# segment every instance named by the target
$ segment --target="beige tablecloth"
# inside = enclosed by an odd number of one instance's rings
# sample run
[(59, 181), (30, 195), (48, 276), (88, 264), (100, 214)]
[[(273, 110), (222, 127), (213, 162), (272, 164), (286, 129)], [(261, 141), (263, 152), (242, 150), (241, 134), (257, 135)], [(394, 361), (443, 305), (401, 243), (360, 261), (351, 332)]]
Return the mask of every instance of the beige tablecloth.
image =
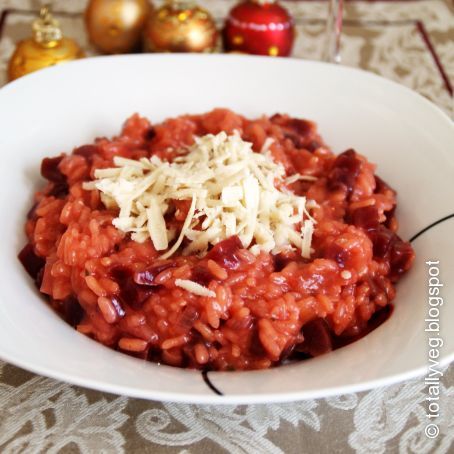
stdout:
[[(441, 413), (436, 422), (441, 432), (431, 440), (423, 433), (426, 425), (426, 388), (423, 378), (367, 392), (288, 404), (237, 406), (205, 406), (154, 402), (116, 396), (80, 388), (29, 373), (0, 361), (0, 453), (71, 452), (94, 453), (213, 453), (220, 452), (243, 453), (369, 453), (400, 452), (405, 453), (454, 452), (454, 367), (444, 370), (441, 389)], [(454, 112), (451, 77), (454, 73), (454, 3), (450, 0), (421, 0), (417, 1), (354, 1), (347, 3), (342, 48), (343, 64), (370, 70), (397, 81), (421, 93), (452, 116)], [(6, 83), (5, 70), (16, 41), (29, 36), (30, 21), (41, 4), (37, 0), (0, 0), (0, 85)], [(293, 1), (284, 3), (295, 17), (298, 32), (294, 56), (320, 60), (323, 46), (323, 34), (327, 3), (316, 1)], [(66, 35), (73, 37), (91, 54), (96, 54), (87, 42), (81, 13), (85, 7), (86, 0), (54, 0), (53, 7)], [(221, 23), (232, 4), (231, 0), (199, 0)]]

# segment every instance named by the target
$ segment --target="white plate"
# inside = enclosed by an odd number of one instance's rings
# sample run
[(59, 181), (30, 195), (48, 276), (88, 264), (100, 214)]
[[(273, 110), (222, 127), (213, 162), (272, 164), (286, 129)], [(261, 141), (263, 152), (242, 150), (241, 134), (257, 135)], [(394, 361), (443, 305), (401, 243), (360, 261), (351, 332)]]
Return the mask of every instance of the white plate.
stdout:
[(25, 242), (22, 230), (33, 192), (39, 183), (39, 160), (91, 141), (95, 136), (115, 134), (130, 113), (139, 112), (156, 122), (174, 114), (203, 112), (222, 105), (248, 116), (283, 112), (317, 121), (324, 138), (337, 153), (352, 146), (378, 165), (378, 173), (399, 191), (398, 213), (401, 236), (407, 240), (433, 223), (454, 213), (454, 126), (442, 112), (422, 97), (399, 85), (365, 72), (338, 66), (288, 59), (257, 58), (233, 55), (139, 55), (88, 59), (38, 72), (10, 84), (0, 91), (0, 147), (2, 159), (2, 177), (0, 181), (0, 237), (4, 240), (0, 260), (0, 357), (9, 362), (38, 373), (91, 388), (143, 398), (203, 403), (246, 403), (296, 400), (361, 390), (424, 374), (428, 361), (425, 321), (428, 309), (428, 269), (425, 260), (439, 260), (442, 294), (446, 302), (441, 309), (441, 337), (445, 341), (439, 360), (443, 365), (454, 359), (454, 332), (447, 324), (454, 319), (454, 240), (454, 218), (447, 219), (426, 231), (413, 242), (417, 254), (413, 270), (399, 283), (394, 312), (389, 320), (360, 341), (315, 359), (266, 371), (209, 373), (208, 381), (223, 395), (218, 395), (208, 386), (199, 372), (147, 363), (110, 350), (78, 333), (59, 319), (41, 299), (15, 256)]

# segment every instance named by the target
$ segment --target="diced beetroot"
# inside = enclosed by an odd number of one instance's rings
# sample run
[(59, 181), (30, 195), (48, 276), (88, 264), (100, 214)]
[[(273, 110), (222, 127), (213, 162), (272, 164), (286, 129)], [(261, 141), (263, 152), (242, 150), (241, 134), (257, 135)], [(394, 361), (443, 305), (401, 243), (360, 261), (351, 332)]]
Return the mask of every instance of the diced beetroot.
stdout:
[(234, 235), (229, 238), (218, 243), (211, 249), (207, 255), (208, 258), (213, 260), (225, 268), (232, 270), (234, 270), (238, 268), (240, 264), (240, 259), (238, 255), (238, 251), (243, 248), (241, 241), (238, 236)]
[(53, 196), (57, 198), (63, 198), (67, 196), (69, 192), (69, 187), (66, 181), (62, 182), (53, 184), (53, 188), (49, 191), (48, 196)]
[(81, 321), (84, 315), (84, 310), (80, 305), (76, 297), (72, 295), (64, 300), (62, 305), (63, 317), (67, 323), (74, 327), (78, 325)]
[(155, 286), (159, 285), (154, 282), (154, 281), (157, 276), (163, 271), (169, 268), (175, 267), (177, 263), (173, 262), (165, 263), (147, 268), (146, 270), (134, 273), (133, 279), (136, 284), (147, 286)]
[(387, 283), (389, 282), (388, 278), (378, 274), (379, 275), (369, 275), (366, 277), (366, 281), (370, 289), (369, 293), (369, 297), (371, 302), (376, 302), (377, 297), (385, 295), (388, 302), (389, 301), (389, 297)]
[(388, 258), (390, 263), (391, 268), (390, 277), (394, 280), (410, 268), (415, 256), (412, 246), (408, 242), (404, 242), (399, 236), (381, 224), (377, 229), (372, 230), (368, 233), (373, 245), (374, 257), (382, 259)]
[(368, 328), (367, 332), (363, 334), (363, 336), (374, 330), (379, 326), (389, 319), (393, 312), (394, 308), (393, 304), (387, 304), (387, 305), (375, 312), (372, 316), (367, 323)]
[(140, 309), (145, 301), (153, 292), (153, 288), (149, 286), (139, 285), (134, 282), (134, 273), (126, 267), (119, 266), (111, 270), (111, 274), (114, 280), (119, 284), (120, 290), (120, 300), (123, 304), (127, 304), (134, 309)]
[(37, 255), (34, 251), (33, 245), (29, 243), (19, 252), (18, 257), (25, 269), (32, 278), (36, 280), (41, 272), (45, 265), (45, 260)]
[(260, 339), (256, 320), (253, 320), (253, 322), (250, 326), (249, 331), (251, 332), (250, 345), (250, 351), (252, 355), (259, 357), (266, 355), (266, 352)]
[(376, 229), (369, 231), (369, 236), (373, 244), (373, 253), (374, 257), (382, 259), (386, 257), (390, 250), (395, 240), (396, 235), (392, 231), (381, 225)]
[(36, 201), (27, 213), (27, 219), (35, 219), (36, 217), (36, 209), (38, 205), (38, 204)]
[(73, 151), (73, 154), (83, 156), (90, 164), (93, 158), (93, 155), (99, 153), (100, 150), (99, 150), (98, 146), (94, 145), (84, 145), (77, 148)]
[(288, 251), (287, 251), (276, 254), (272, 256), (274, 261), (274, 271), (278, 272), (285, 268), (288, 264), (294, 261), (302, 261), (301, 254), (297, 252), (299, 251), (294, 250)]
[[(378, 210), (375, 206), (369, 206), (356, 209), (352, 212), (348, 220), (347, 221), (358, 227), (360, 227), (366, 230), (370, 230), (377, 229), (380, 223), (380, 218)], [(375, 193), (384, 193), (384, 191), (390, 190), (395, 192), (389, 185), (377, 176), (375, 176), (376, 186)], [(384, 212), (386, 219), (383, 226), (389, 227), (392, 219), (393, 219), (395, 211), (395, 205), (389, 210)]]
[(329, 352), (333, 349), (330, 327), (325, 320), (326, 319), (318, 318), (307, 323), (303, 326), (302, 331), (304, 338), (304, 343), (297, 349), (308, 354), (313, 357)]
[(279, 113), (275, 113), (270, 117), (270, 121), (273, 123), (281, 125), (283, 120), (285, 119), (284, 115), (283, 115)]
[(38, 289), (40, 290), (43, 279), (45, 267), (42, 267), (38, 273), (35, 279), (35, 284)]
[(312, 137), (316, 132), (316, 124), (308, 120), (292, 118), (285, 115), (275, 114), (270, 119), (272, 122), (281, 126), (285, 137), (291, 140), (296, 149), (300, 149), (304, 148), (313, 151), (319, 146), (318, 142), (316, 147), (312, 147), (309, 145), (313, 142)]
[(64, 156), (59, 156), (52, 158), (43, 158), (41, 165), (41, 175), (46, 179), (52, 182), (57, 183), (66, 183), (66, 178), (61, 172), (58, 167)]
[(297, 133), (302, 136), (306, 136), (315, 131), (316, 128), (314, 123), (310, 121), (302, 119), (293, 118), (288, 122), (287, 126), (293, 130)]
[(415, 257), (415, 254), (411, 245), (407, 242), (402, 241), (396, 234), (396, 241), (394, 242), (390, 257), (391, 271), (391, 276), (394, 280), (404, 273), (409, 270)]
[(115, 280), (120, 284), (121, 284), (125, 281), (129, 280), (131, 277), (132, 273), (130, 269), (124, 266), (117, 266), (111, 269), (111, 275), (114, 280)]
[(206, 267), (200, 266), (195, 266), (192, 271), (191, 279), (196, 282), (202, 285), (207, 286), (208, 286), (209, 282), (214, 279), (214, 277), (211, 273)]
[(345, 187), (348, 199), (352, 192), (361, 169), (362, 163), (357, 157), (356, 153), (353, 149), (349, 149), (338, 156), (335, 161), (332, 169), (328, 176), (327, 185), (329, 190), (336, 191)]
[(305, 120), (293, 119), (287, 123), (286, 127), (287, 131), (284, 133), (285, 137), (289, 138), (297, 149), (308, 148), (308, 140), (309, 136), (313, 133), (314, 127), (312, 123)]
[(312, 133), (316, 131), (316, 126), (314, 122), (308, 120), (289, 117), (290, 116), (279, 114), (274, 114), (270, 119), (272, 123), (277, 124), (282, 127), (292, 131), (301, 136), (307, 136)]
[[(389, 191), (394, 192), (392, 193), (396, 194), (396, 192), (389, 184), (379, 177), (375, 175), (375, 181), (376, 185), (374, 193), (381, 194), (383, 194)], [(383, 212), (386, 217), (384, 224), (386, 227), (390, 227), (392, 219), (395, 217), (395, 213), (396, 205), (394, 205), (390, 210)]]
[(367, 206), (354, 210), (351, 216), (351, 223), (356, 226), (367, 230), (379, 228), (378, 227), (380, 223), (379, 212), (375, 206)]

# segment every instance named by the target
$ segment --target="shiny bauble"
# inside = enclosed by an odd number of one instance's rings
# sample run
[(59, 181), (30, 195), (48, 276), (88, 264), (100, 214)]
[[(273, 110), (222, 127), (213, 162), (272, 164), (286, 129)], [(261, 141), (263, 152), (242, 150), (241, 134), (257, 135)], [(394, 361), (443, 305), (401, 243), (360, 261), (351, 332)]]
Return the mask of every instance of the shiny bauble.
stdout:
[(191, 1), (168, 1), (160, 8), (156, 10), (151, 14), (146, 27), (144, 37), (144, 45), (146, 51), (153, 52), (213, 52), (216, 48), (218, 34), (215, 23), (212, 17), (208, 12)]
[(111, 54), (132, 52), (140, 49), (142, 33), (148, 17), (152, 9), (151, 3), (147, 0), (90, 0), (85, 13), (85, 22), (90, 41), (100, 52)]
[(8, 65), (8, 79), (11, 81), (25, 75), (40, 69), (60, 64), (84, 57), (84, 53), (76, 42), (69, 38), (63, 36), (58, 23), (51, 15), (47, 7), (42, 7), (40, 13), (40, 17), (32, 23), (33, 36), (18, 43)]
[(268, 0), (254, 1), (248, 0), (235, 6), (230, 12), (226, 20), (223, 32), (223, 40), (226, 51), (234, 51), (252, 54), (275, 56), (288, 56), (291, 52), (293, 45), (295, 34), (293, 20), (288, 11), (278, 3)]
[(73, 40), (68, 38), (62, 38), (59, 43), (52, 47), (45, 47), (31, 39), (29, 39), (19, 42), (9, 63), (8, 70), (8, 78), (10, 81), (40, 69), (71, 61), (85, 56), (77, 43)]

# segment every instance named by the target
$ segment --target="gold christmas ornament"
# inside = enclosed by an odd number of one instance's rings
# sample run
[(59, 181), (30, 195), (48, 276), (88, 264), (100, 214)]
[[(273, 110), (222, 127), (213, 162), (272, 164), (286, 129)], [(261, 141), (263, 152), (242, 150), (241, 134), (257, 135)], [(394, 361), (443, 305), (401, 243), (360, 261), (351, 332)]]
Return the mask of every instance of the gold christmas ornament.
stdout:
[(52, 16), (47, 6), (43, 6), (40, 11), (40, 17), (33, 22), (32, 26), (33, 36), (18, 43), (14, 52), (9, 62), (8, 71), (8, 79), (11, 81), (24, 75), (43, 68), (63, 63), (84, 57), (82, 50), (74, 40), (64, 37), (57, 21)]
[(125, 53), (140, 49), (141, 39), (144, 26), (152, 8), (151, 3), (147, 0), (90, 0), (85, 13), (85, 22), (90, 40), (99, 50), (105, 53)]
[(213, 52), (216, 48), (218, 33), (212, 16), (205, 10), (197, 5), (194, 1), (188, 0), (167, 0), (165, 4), (151, 14), (146, 27), (144, 36), (145, 50), (152, 52)]

